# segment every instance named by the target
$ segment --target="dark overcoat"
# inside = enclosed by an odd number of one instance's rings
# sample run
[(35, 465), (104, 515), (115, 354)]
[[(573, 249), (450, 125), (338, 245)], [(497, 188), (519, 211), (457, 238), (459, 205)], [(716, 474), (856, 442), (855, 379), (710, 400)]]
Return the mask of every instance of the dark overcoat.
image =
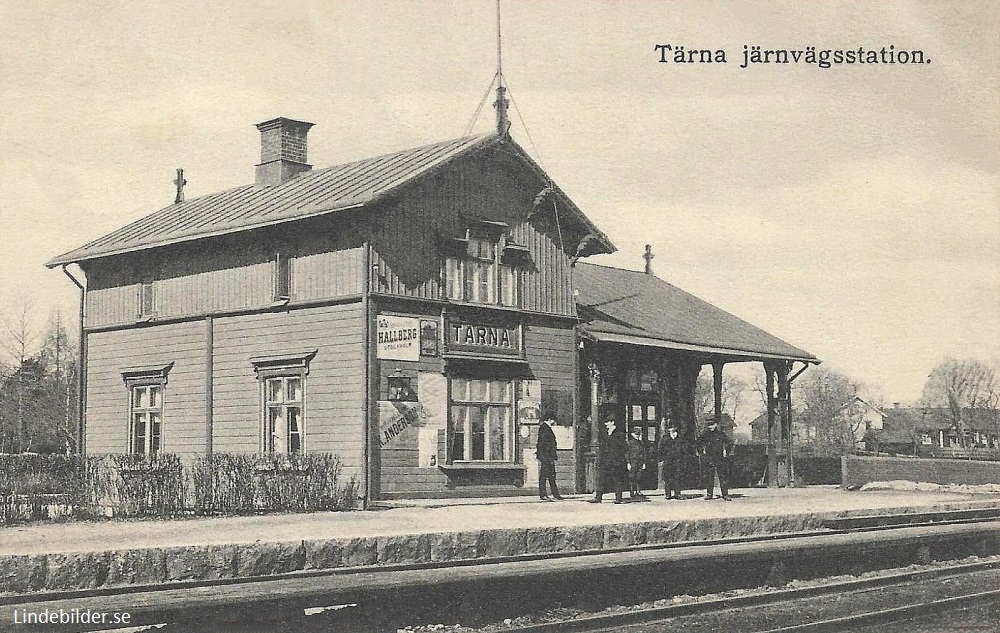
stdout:
[(699, 450), (700, 454), (704, 456), (710, 461), (714, 463), (718, 463), (732, 454), (732, 444), (730, 440), (720, 428), (716, 427), (714, 431), (706, 428), (700, 435), (698, 440)]
[(536, 457), (541, 461), (557, 461), (557, 442), (553, 431), (549, 425), (545, 423), (539, 424), (536, 446)]
[(625, 469), (628, 451), (624, 432), (618, 428), (613, 434), (609, 436), (606, 431), (602, 431), (600, 443), (599, 464), (601, 471), (610, 474), (617, 474)]
[(665, 433), (661, 436), (657, 452), (658, 461), (669, 463), (677, 463), (684, 459), (686, 447), (683, 439), (680, 434), (675, 438), (671, 438), (669, 433)]

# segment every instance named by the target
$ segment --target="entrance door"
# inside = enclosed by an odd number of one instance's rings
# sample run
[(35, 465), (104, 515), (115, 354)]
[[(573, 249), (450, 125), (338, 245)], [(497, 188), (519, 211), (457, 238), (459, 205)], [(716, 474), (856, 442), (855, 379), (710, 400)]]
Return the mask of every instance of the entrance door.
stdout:
[(658, 463), (656, 457), (656, 448), (658, 444), (660, 432), (659, 425), (659, 402), (651, 398), (633, 398), (627, 408), (628, 424), (628, 431), (631, 435), (632, 430), (638, 428), (646, 450), (647, 461), (645, 469), (640, 479), (640, 485), (642, 490), (650, 490), (658, 488)]

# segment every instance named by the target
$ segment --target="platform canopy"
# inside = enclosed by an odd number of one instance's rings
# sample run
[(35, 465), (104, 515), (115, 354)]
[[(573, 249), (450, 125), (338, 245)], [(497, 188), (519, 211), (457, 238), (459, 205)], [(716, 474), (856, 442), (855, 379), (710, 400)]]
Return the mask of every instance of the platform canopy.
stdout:
[(574, 277), (579, 315), (584, 322), (580, 330), (584, 337), (596, 341), (720, 355), (729, 361), (778, 360), (820, 363), (815, 355), (798, 348), (755, 326), (650, 274), (590, 264), (580, 262), (575, 266)]

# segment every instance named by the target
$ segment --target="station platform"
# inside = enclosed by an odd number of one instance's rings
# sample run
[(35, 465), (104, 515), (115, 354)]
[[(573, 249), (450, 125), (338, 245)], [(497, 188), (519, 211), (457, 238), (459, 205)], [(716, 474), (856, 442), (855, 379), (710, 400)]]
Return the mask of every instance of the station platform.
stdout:
[(814, 486), (803, 488), (734, 490), (732, 501), (704, 500), (698, 491), (687, 491), (685, 500), (665, 500), (660, 492), (647, 501), (615, 505), (611, 494), (600, 504), (587, 503), (588, 495), (573, 495), (560, 502), (541, 502), (535, 497), (392, 501), (369, 511), (156, 520), (117, 520), (39, 524), (0, 528), (0, 594), (87, 590), (108, 587), (210, 582), (308, 572), (472, 563), (660, 544), (692, 542), (822, 530), (825, 521), (847, 517), (1000, 507), (999, 495), (928, 492), (846, 491), (836, 487)]

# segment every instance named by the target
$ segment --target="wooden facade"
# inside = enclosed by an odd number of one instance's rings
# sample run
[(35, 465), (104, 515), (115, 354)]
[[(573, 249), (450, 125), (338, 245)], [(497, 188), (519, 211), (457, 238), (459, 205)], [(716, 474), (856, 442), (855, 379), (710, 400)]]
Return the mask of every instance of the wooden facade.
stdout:
[[(719, 332), (738, 332), (737, 345), (757, 345), (758, 330), (696, 299), (627, 275), (603, 279), (605, 269), (574, 267), (578, 258), (615, 248), (506, 134), (459, 139), (313, 172), (297, 157), (294, 170), (284, 170), (280, 152), (268, 169), (258, 165), (258, 184), (176, 204), (48, 263), (52, 267), (77, 262), (85, 273), (83, 446), (91, 453), (163, 451), (189, 456), (211, 453), (320, 452), (337, 454), (366, 500), (413, 496), (486, 495), (533, 492), (538, 473), (534, 450), (540, 417), (552, 417), (559, 447), (557, 478), (564, 491), (592, 490), (597, 425), (608, 414), (643, 430), (648, 443), (655, 444), (665, 412), (694, 432), (694, 384), (702, 364), (766, 358), (773, 351), (811, 356), (770, 337), (759, 352), (719, 353), (711, 339)], [(659, 317), (669, 313), (674, 323), (628, 324), (640, 315)], [(304, 128), (311, 124), (281, 119), (263, 124)], [(676, 342), (665, 327), (696, 343)], [(704, 322), (716, 328), (705, 337), (698, 329)], [(629, 307), (636, 296), (652, 305)]]
[[(532, 490), (536, 471), (533, 451), (540, 411), (552, 414), (563, 431), (557, 478), (570, 491), (578, 478), (574, 429), (578, 415), (576, 312), (569, 257), (588, 229), (578, 216), (530, 218), (535, 197), (547, 182), (509, 143), (496, 142), (408, 184), (367, 208), (81, 260), (88, 282), (85, 297), (86, 370), (85, 445), (90, 454), (138, 451), (130, 416), (136, 405), (131, 389), (136, 375), (158, 385), (156, 440), (145, 437), (146, 448), (189, 456), (214, 452), (257, 453), (266, 449), (266, 394), (262, 395), (261, 367), (300, 363), (302, 451), (336, 453), (367, 498), (509, 493)], [(459, 243), (484, 227), (519, 256), (512, 274), (517, 283), (514, 305), (448, 297), (443, 259), (449, 241)], [(387, 316), (436, 323), (436, 342), (412, 360), (381, 359), (377, 337), (380, 318)], [(472, 439), (458, 455), (454, 438), (473, 434), (474, 422), (456, 432), (455, 410), (504, 414), (502, 432), (487, 440), (494, 455), (474, 454), (483, 448)], [(516, 353), (505, 351), (493, 358), (490, 345), (474, 341), (448, 346), (446, 327), (459, 323), (465, 328), (500, 327), (516, 340)], [(491, 408), (454, 400), (453, 385), (508, 389), (507, 401)], [(401, 378), (410, 379), (417, 398), (402, 403), (390, 389)], [(434, 434), (432, 450), (428, 451), (428, 430)]]

